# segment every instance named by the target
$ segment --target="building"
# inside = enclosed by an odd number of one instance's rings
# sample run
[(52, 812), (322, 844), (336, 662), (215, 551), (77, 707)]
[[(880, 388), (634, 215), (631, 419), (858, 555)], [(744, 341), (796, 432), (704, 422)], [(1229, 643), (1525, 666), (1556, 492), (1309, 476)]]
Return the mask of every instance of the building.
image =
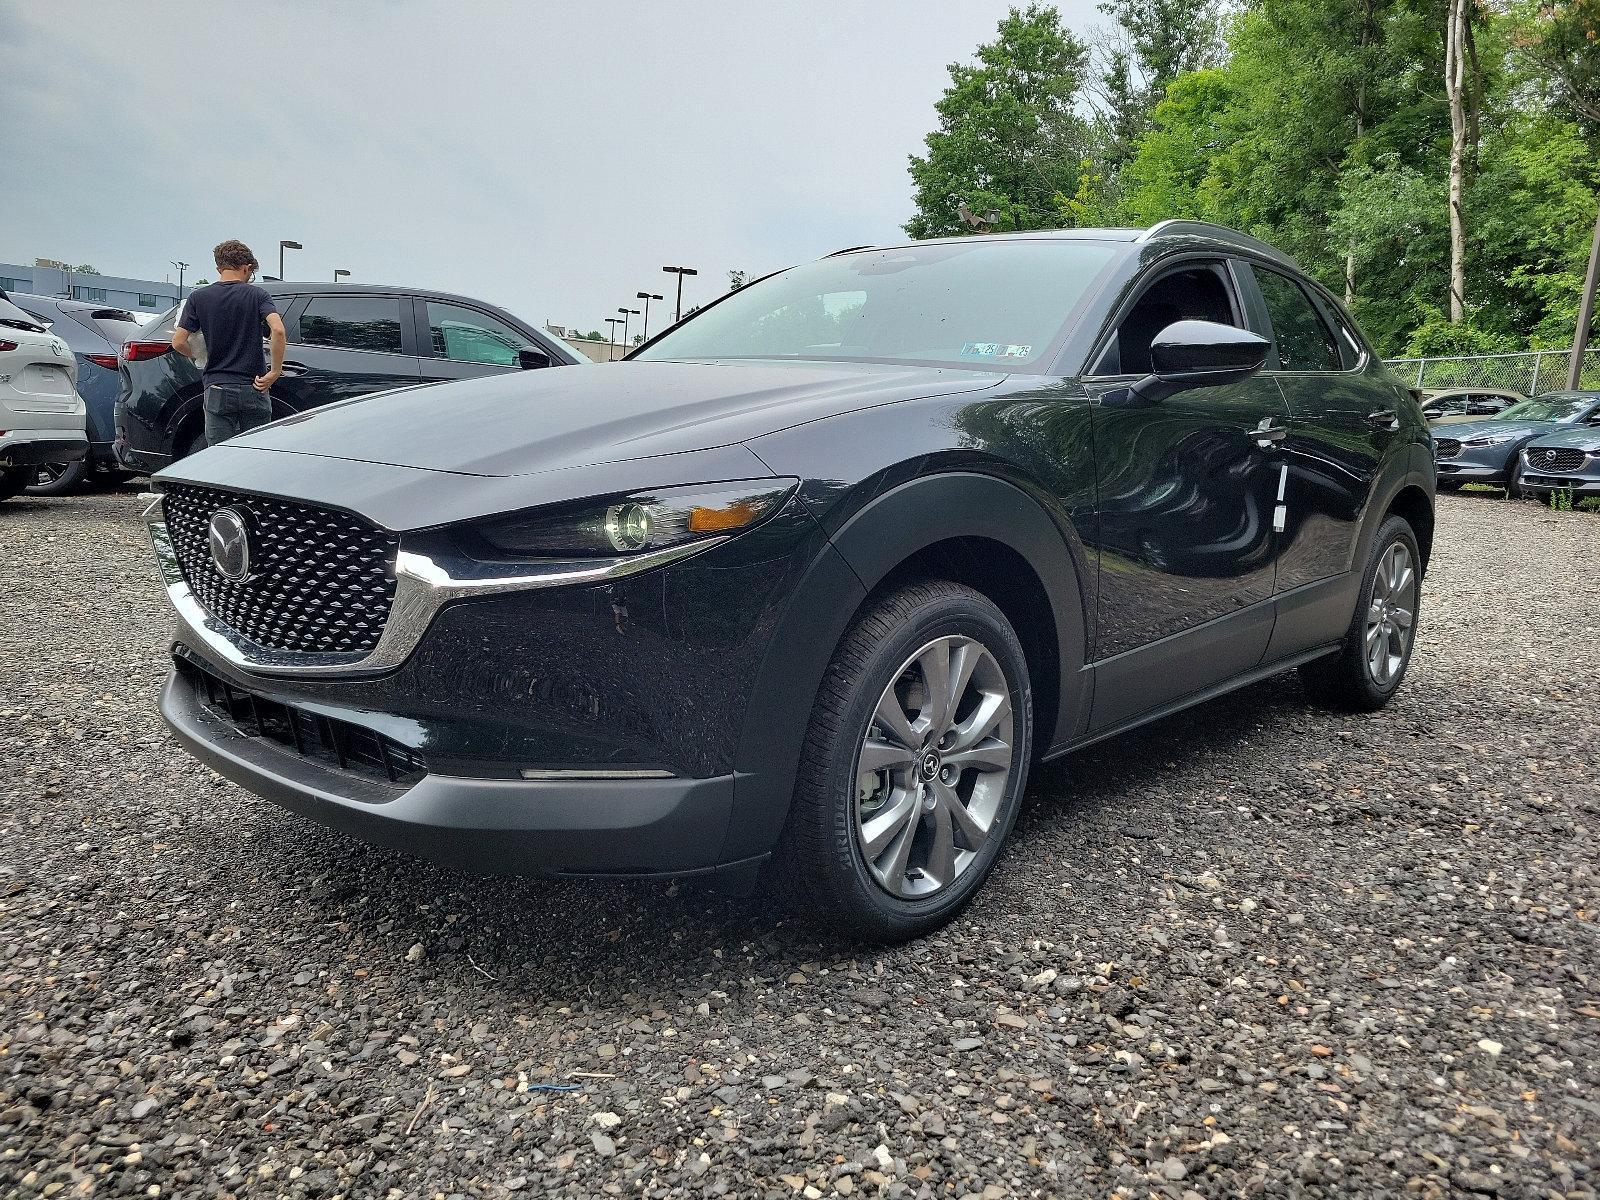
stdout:
[(547, 322), (545, 327), (547, 331), (561, 338), (593, 362), (607, 362), (621, 359), (628, 349), (619, 343), (609, 343), (603, 340), (597, 341), (587, 338), (575, 328), (570, 328)]
[[(49, 260), (36, 260), (34, 267), (0, 262), (0, 290), (48, 296), (69, 296), (75, 300), (146, 312), (164, 312), (177, 303), (178, 289), (175, 283), (79, 273), (64, 264), (57, 264)], [(193, 289), (186, 286), (185, 293)]]

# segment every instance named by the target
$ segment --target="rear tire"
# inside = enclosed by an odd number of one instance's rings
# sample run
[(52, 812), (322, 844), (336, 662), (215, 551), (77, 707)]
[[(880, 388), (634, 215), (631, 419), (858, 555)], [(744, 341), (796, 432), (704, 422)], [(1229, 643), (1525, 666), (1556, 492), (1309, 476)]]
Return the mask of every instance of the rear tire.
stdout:
[(971, 900), (990, 872), (1015, 819), (1025, 786), (1032, 746), (1032, 700), (1026, 660), (1017, 635), (998, 608), (981, 593), (952, 581), (910, 583), (872, 604), (848, 630), (818, 690), (787, 825), (775, 853), (773, 875), (785, 885), (786, 898), (813, 919), (855, 937), (890, 943), (918, 936), (947, 923)]
[(1369, 712), (1382, 708), (1394, 695), (1403, 680), (1413, 650), (1420, 605), (1421, 557), (1413, 529), (1402, 517), (1390, 515), (1380, 527), (1363, 570), (1363, 582), (1344, 641), (1337, 652), (1302, 666), (1299, 671), (1306, 692), (1316, 702), (1344, 712)]
[(26, 494), (38, 496), (56, 496), (68, 494), (79, 489), (88, 474), (86, 460), (80, 459), (74, 462), (41, 464), (33, 469), (34, 481), (25, 488)]

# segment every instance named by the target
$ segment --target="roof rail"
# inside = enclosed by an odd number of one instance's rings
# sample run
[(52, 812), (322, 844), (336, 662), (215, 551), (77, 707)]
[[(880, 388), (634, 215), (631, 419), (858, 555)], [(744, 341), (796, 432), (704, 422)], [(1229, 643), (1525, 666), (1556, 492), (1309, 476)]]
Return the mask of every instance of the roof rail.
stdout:
[(1291, 263), (1292, 259), (1282, 251), (1259, 239), (1226, 226), (1216, 223), (1190, 219), (1168, 219), (1156, 223), (1140, 233), (1136, 241), (1143, 243), (1162, 236), (1180, 236), (1186, 234), (1210, 237), (1255, 249)]
[(873, 244), (863, 244), (844, 248), (831, 252), (823, 257), (832, 257), (849, 253), (856, 251), (873, 248)]

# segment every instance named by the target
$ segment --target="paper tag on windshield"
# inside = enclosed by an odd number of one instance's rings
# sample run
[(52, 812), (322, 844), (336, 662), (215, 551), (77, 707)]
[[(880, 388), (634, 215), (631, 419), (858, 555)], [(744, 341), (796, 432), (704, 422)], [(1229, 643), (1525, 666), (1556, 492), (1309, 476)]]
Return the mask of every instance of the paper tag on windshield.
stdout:
[(1008, 344), (1004, 343), (968, 341), (963, 344), (960, 351), (960, 358), (1000, 358), (1025, 359), (1032, 356), (1032, 347), (1028, 344)]

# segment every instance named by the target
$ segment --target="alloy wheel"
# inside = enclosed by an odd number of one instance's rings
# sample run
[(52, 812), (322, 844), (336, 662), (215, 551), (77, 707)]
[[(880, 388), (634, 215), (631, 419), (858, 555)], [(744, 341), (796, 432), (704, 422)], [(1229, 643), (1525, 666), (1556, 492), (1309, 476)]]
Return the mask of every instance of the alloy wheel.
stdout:
[(44, 487), (54, 485), (66, 474), (70, 467), (68, 463), (41, 463), (36, 468), (33, 486)]
[(878, 701), (858, 754), (856, 770), (856, 845), (875, 882), (900, 899), (924, 899), (949, 887), (971, 865), (993, 832), (1014, 763), (1015, 743), (1010, 691), (998, 660), (981, 642), (956, 634), (932, 640), (905, 661)]
[(1417, 580), (1411, 552), (1405, 544), (1396, 541), (1380, 556), (1375, 572), (1366, 625), (1364, 645), (1368, 670), (1375, 684), (1387, 688), (1396, 678), (1404, 665), (1415, 621)]

